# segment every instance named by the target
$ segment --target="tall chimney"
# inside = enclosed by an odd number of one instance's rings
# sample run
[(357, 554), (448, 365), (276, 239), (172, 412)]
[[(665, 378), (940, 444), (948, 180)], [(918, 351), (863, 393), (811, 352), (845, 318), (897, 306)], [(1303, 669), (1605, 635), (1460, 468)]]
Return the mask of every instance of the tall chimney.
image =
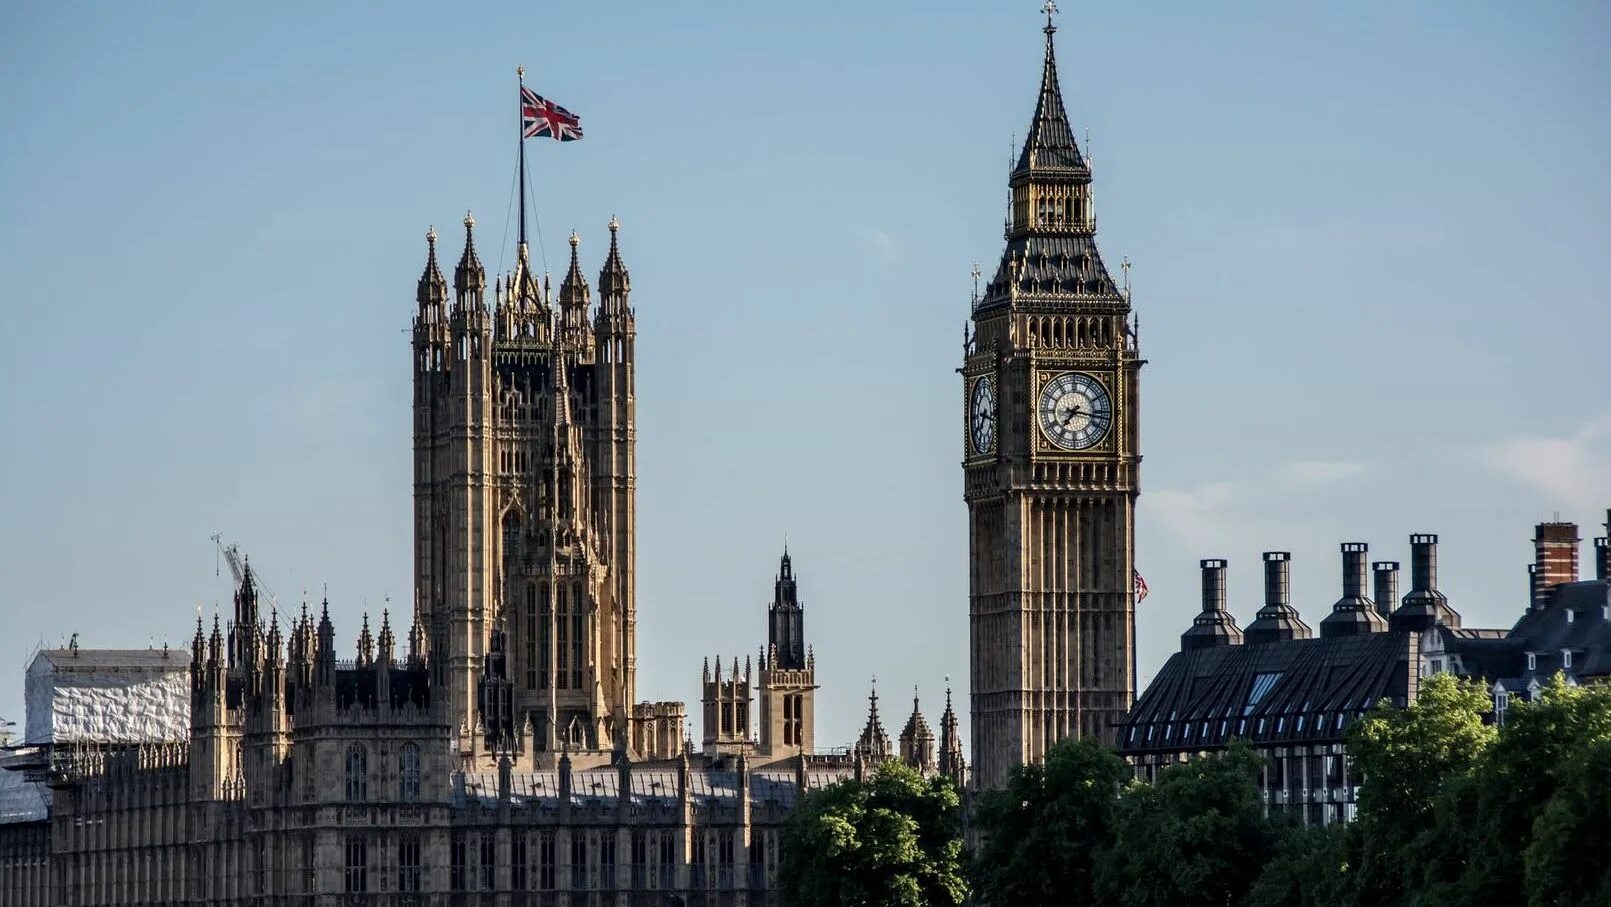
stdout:
[(1341, 544), (1343, 582), (1342, 597), (1334, 604), (1332, 613), (1321, 621), (1320, 630), (1322, 638), (1373, 633), (1385, 630), (1387, 625), (1371, 600), (1365, 596), (1368, 544), (1360, 542)]
[(1228, 563), (1223, 559), (1205, 559), (1200, 561), (1201, 577), (1201, 603), (1203, 612), (1225, 611), (1226, 593), (1226, 580), (1225, 571)]
[(1385, 618), (1389, 617), (1398, 604), (1398, 580), (1400, 563), (1396, 561), (1380, 561), (1372, 564), (1374, 575), (1374, 600), (1379, 613)]
[(1225, 608), (1226, 594), (1226, 561), (1222, 559), (1205, 559), (1200, 562), (1202, 577), (1202, 601), (1200, 613), (1194, 618), (1193, 625), (1181, 637), (1182, 651), (1240, 644), (1243, 640), (1243, 635), (1234, 618)]
[(1438, 536), (1434, 534), (1411, 535), (1412, 563), (1412, 578), (1411, 593), (1437, 590), (1437, 550)]
[(1546, 606), (1555, 586), (1577, 581), (1579, 572), (1579, 538), (1576, 523), (1553, 521), (1536, 524), (1535, 530), (1535, 578), (1532, 607), (1537, 610)]
[(1594, 539), (1596, 570), (1596, 579), (1603, 581), (1611, 581), (1611, 540), (1606, 537), (1598, 537)]
[(1429, 630), (1440, 623), (1453, 629), (1460, 628), (1460, 616), (1448, 605), (1446, 596), (1438, 589), (1437, 570), (1437, 552), (1438, 536), (1434, 534), (1417, 534), (1411, 536), (1411, 589), (1391, 617), (1391, 629), (1419, 631)]
[(1244, 636), (1245, 642), (1249, 644), (1308, 638), (1312, 631), (1301, 619), (1299, 614), (1290, 604), (1290, 552), (1264, 552), (1266, 603), (1246, 630)]

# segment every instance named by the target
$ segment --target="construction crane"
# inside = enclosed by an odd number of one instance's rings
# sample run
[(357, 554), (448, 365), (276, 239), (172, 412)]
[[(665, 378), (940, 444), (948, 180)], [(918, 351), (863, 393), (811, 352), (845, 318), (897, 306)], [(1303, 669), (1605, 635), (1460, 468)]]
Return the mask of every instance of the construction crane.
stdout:
[[(213, 533), (210, 538), (216, 543), (218, 555), (230, 566), (237, 590), (244, 581), (246, 568), (245, 559), (238, 543), (223, 544), (221, 533)], [(278, 610), (278, 601), (276, 596), (263, 582), (260, 574), (254, 574), (253, 583), (258, 592), (266, 597), (274, 610)], [(218, 566), (215, 562), (215, 576), (220, 572)]]

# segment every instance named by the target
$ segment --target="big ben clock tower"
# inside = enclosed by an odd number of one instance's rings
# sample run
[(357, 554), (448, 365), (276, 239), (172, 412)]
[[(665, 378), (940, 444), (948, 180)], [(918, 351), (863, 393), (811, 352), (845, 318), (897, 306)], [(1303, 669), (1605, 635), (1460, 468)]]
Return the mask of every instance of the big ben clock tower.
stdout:
[(1048, 3), (1043, 77), (1033, 121), (1010, 180), (1011, 208), (1001, 262), (972, 309), (973, 328), (962, 369), (965, 500), (969, 508), (971, 707), (975, 780), (982, 789), (1002, 788), (1013, 764), (1040, 759), (1051, 745), (1068, 736), (1094, 736), (1109, 742), (1134, 697), (1134, 505), (1139, 486), (1138, 375), (1141, 362), (1129, 322), (1130, 304), (1105, 267), (1096, 247), (1090, 169), (1075, 140), (1061, 97), (1054, 56), (1053, 4)]

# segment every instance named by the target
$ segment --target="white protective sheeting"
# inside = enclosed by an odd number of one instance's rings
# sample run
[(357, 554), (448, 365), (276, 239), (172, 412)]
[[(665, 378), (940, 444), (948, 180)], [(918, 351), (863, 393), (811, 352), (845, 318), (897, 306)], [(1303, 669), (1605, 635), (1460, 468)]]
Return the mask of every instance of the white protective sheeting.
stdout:
[(160, 650), (106, 650), (70, 649), (41, 651), (28, 670), (25, 689), (27, 715), (25, 741), (30, 744), (86, 742), (121, 743), (185, 740), (189, 734), (190, 683), (188, 653)]

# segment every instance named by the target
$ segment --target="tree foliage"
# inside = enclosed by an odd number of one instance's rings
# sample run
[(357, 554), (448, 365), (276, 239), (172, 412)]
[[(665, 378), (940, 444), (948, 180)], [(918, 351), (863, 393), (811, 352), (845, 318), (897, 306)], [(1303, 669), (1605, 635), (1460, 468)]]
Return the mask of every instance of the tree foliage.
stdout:
[[(1108, 907), (1243, 905), (1250, 907), (1362, 907), (1381, 904), (1557, 907), (1611, 904), (1611, 685), (1575, 686), (1558, 677), (1532, 702), (1513, 701), (1503, 728), (1492, 724), (1488, 691), (1479, 683), (1441, 674), (1423, 680), (1416, 703), (1406, 709), (1377, 708), (1356, 724), (1347, 744), (1360, 790), (1356, 822), (1302, 829), (1266, 809), (1258, 781), (1261, 756), (1243, 746), (1165, 768), (1152, 783), (1137, 782), (1114, 752), (1087, 739), (1055, 745), (1041, 764), (1016, 768), (1005, 791), (980, 796), (971, 820), (981, 842), (970, 868), (979, 902), (987, 907), (1075, 904)], [(784, 841), (783, 883), (787, 905), (958, 905), (967, 894), (959, 871), (958, 796), (945, 781), (925, 781), (907, 769), (889, 766), (865, 784), (846, 783), (811, 794), (790, 822)]]
[(848, 780), (808, 794), (791, 815), (784, 831), (779, 883), (783, 902), (788, 907), (947, 907), (964, 903), (969, 893), (962, 869), (963, 846), (960, 831), (960, 798), (949, 780), (942, 777), (927, 779), (900, 763), (887, 763), (865, 781)]
[(1347, 746), (1357, 773), (1364, 779), (1358, 801), (1357, 876), (1358, 895), (1374, 903), (1415, 904), (1423, 880), (1448, 851), (1435, 831), (1434, 811), (1444, 791), (1467, 777), (1496, 736), (1495, 728), (1483, 722), (1491, 702), (1481, 682), (1439, 673), (1423, 681), (1416, 701), (1407, 708), (1378, 707), (1353, 727)]
[(1014, 767), (1006, 789), (982, 795), (973, 822), (982, 840), (972, 867), (979, 902), (1002, 907), (1033, 907), (1090, 902), (1093, 898), (1097, 856), (1110, 846), (1120, 791), (1134, 777), (1129, 767), (1111, 749), (1092, 739), (1066, 740), (1050, 748), (1043, 762)]
[(1272, 857), (1278, 837), (1266, 815), (1257, 784), (1262, 758), (1240, 744), (1220, 754), (1202, 757), (1163, 769), (1152, 784), (1134, 784), (1123, 793), (1117, 810), (1113, 843), (1102, 857), (1097, 888), (1101, 902), (1126, 907), (1175, 907), (1179, 905), (1221, 905), (1239, 903), (1258, 875), (1249, 868), (1261, 866)]

